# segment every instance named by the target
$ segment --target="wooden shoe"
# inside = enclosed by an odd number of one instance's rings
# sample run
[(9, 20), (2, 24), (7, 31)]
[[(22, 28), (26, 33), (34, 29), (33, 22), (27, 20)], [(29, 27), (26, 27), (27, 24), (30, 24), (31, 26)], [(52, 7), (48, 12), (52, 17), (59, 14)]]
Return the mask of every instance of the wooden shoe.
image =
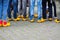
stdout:
[(41, 20), (37, 20), (37, 23), (42, 23), (42, 21)]
[(13, 19), (9, 18), (8, 17), (8, 21), (13, 21)]
[(57, 23), (60, 23), (60, 20), (58, 19), (53, 20)]
[(49, 21), (52, 21), (52, 18), (48, 18)]
[(8, 26), (6, 21), (3, 21), (3, 27), (7, 27)]
[(34, 14), (34, 17), (37, 18), (38, 16), (38, 14)]
[(17, 18), (17, 21), (20, 21), (20, 18)]
[(0, 20), (0, 27), (2, 27), (2, 20)]
[(21, 18), (20, 14), (18, 17), (19, 18)]
[(22, 16), (21, 14), (21, 18), (24, 18), (23, 14)]
[(27, 19), (26, 18), (22, 18), (22, 21), (26, 21)]
[(30, 23), (34, 22), (34, 19), (33, 19), (29, 21), (32, 22)]
[(41, 22), (45, 22), (46, 20), (42, 18), (41, 17)]
[(27, 18), (30, 16), (26, 15), (26, 19)]
[(7, 26), (10, 26), (11, 25), (10, 22), (7, 22)]

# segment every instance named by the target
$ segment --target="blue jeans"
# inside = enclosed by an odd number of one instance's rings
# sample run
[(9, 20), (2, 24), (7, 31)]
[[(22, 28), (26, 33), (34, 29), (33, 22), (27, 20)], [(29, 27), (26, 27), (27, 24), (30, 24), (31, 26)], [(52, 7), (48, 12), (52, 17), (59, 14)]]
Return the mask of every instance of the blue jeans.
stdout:
[(13, 12), (14, 10), (13, 16), (16, 20), (17, 16), (18, 10), (18, 1), (16, 0), (10, 0), (9, 2), (8, 13), (8, 17), (11, 18), (11, 11), (10, 6), (11, 8), (11, 2), (13, 5)]
[(10, 0), (0, 0), (0, 19), (5, 20), (7, 20), (7, 12), (9, 1)]
[[(41, 19), (42, 15), (42, 0), (37, 0), (37, 7), (38, 11), (37, 9), (38, 16), (38, 20)], [(30, 21), (34, 16), (33, 17), (34, 13), (34, 12), (35, 0), (30, 0)]]
[(35, 0), (30, 0), (30, 9), (29, 7), (30, 11), (29, 9), (30, 13), (29, 11), (30, 15), (28, 16), (30, 16), (30, 20), (32, 20), (34, 16), (33, 17), (34, 13), (34, 12)]
[(37, 7), (38, 11), (37, 9), (38, 15), (38, 20), (42, 18), (42, 0), (37, 0)]

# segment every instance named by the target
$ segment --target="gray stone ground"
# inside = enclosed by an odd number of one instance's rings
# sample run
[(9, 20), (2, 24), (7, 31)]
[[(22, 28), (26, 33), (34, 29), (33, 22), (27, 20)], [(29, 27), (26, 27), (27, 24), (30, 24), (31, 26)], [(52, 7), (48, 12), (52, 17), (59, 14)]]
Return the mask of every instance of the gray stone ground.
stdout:
[[(50, 22), (49, 21), (42, 23), (35, 23), (37, 22), (31, 23), (27, 21), (20, 21), (18, 22), (11, 22), (11, 26), (9, 27), (0, 27), (0, 40), (60, 40), (60, 23), (55, 23), (54, 21)], [(60, 3), (59, 6), (57, 1), (57, 10), (58, 18), (60, 18)]]

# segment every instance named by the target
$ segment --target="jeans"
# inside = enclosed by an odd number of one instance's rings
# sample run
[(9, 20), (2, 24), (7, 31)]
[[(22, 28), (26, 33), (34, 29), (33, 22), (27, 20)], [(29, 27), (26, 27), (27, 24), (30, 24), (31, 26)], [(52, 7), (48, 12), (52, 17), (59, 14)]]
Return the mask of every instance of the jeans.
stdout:
[[(37, 0), (37, 8), (38, 10), (37, 9), (38, 16), (38, 20), (42, 18), (42, 0)], [(34, 16), (34, 12), (35, 2), (36, 0), (30, 0), (30, 20), (34, 17), (33, 14)]]
[(17, 16), (18, 10), (18, 0), (10, 0), (9, 2), (8, 13), (8, 17), (11, 18), (11, 11), (10, 6), (11, 8), (11, 2), (13, 5), (13, 9), (14, 13), (13, 11), (13, 16), (16, 20)]
[(3, 20), (7, 20), (7, 12), (9, 1), (10, 0), (0, 0), (0, 19)]

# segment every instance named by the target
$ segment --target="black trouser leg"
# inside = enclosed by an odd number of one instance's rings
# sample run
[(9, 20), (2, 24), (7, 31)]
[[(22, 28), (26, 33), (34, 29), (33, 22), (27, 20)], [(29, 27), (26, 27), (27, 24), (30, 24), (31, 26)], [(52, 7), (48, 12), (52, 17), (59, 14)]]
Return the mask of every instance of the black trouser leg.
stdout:
[(54, 1), (52, 3), (54, 7), (54, 17), (57, 17), (56, 10), (56, 5)]
[(23, 10), (22, 15), (23, 13), (24, 18), (26, 18), (26, 8), (27, 4), (26, 6), (27, 2), (26, 0), (22, 0), (22, 12)]
[(49, 18), (52, 18), (52, 4), (51, 0), (48, 0), (48, 6), (49, 14)]
[(43, 19), (46, 19), (46, 0), (42, 0), (42, 11)]

